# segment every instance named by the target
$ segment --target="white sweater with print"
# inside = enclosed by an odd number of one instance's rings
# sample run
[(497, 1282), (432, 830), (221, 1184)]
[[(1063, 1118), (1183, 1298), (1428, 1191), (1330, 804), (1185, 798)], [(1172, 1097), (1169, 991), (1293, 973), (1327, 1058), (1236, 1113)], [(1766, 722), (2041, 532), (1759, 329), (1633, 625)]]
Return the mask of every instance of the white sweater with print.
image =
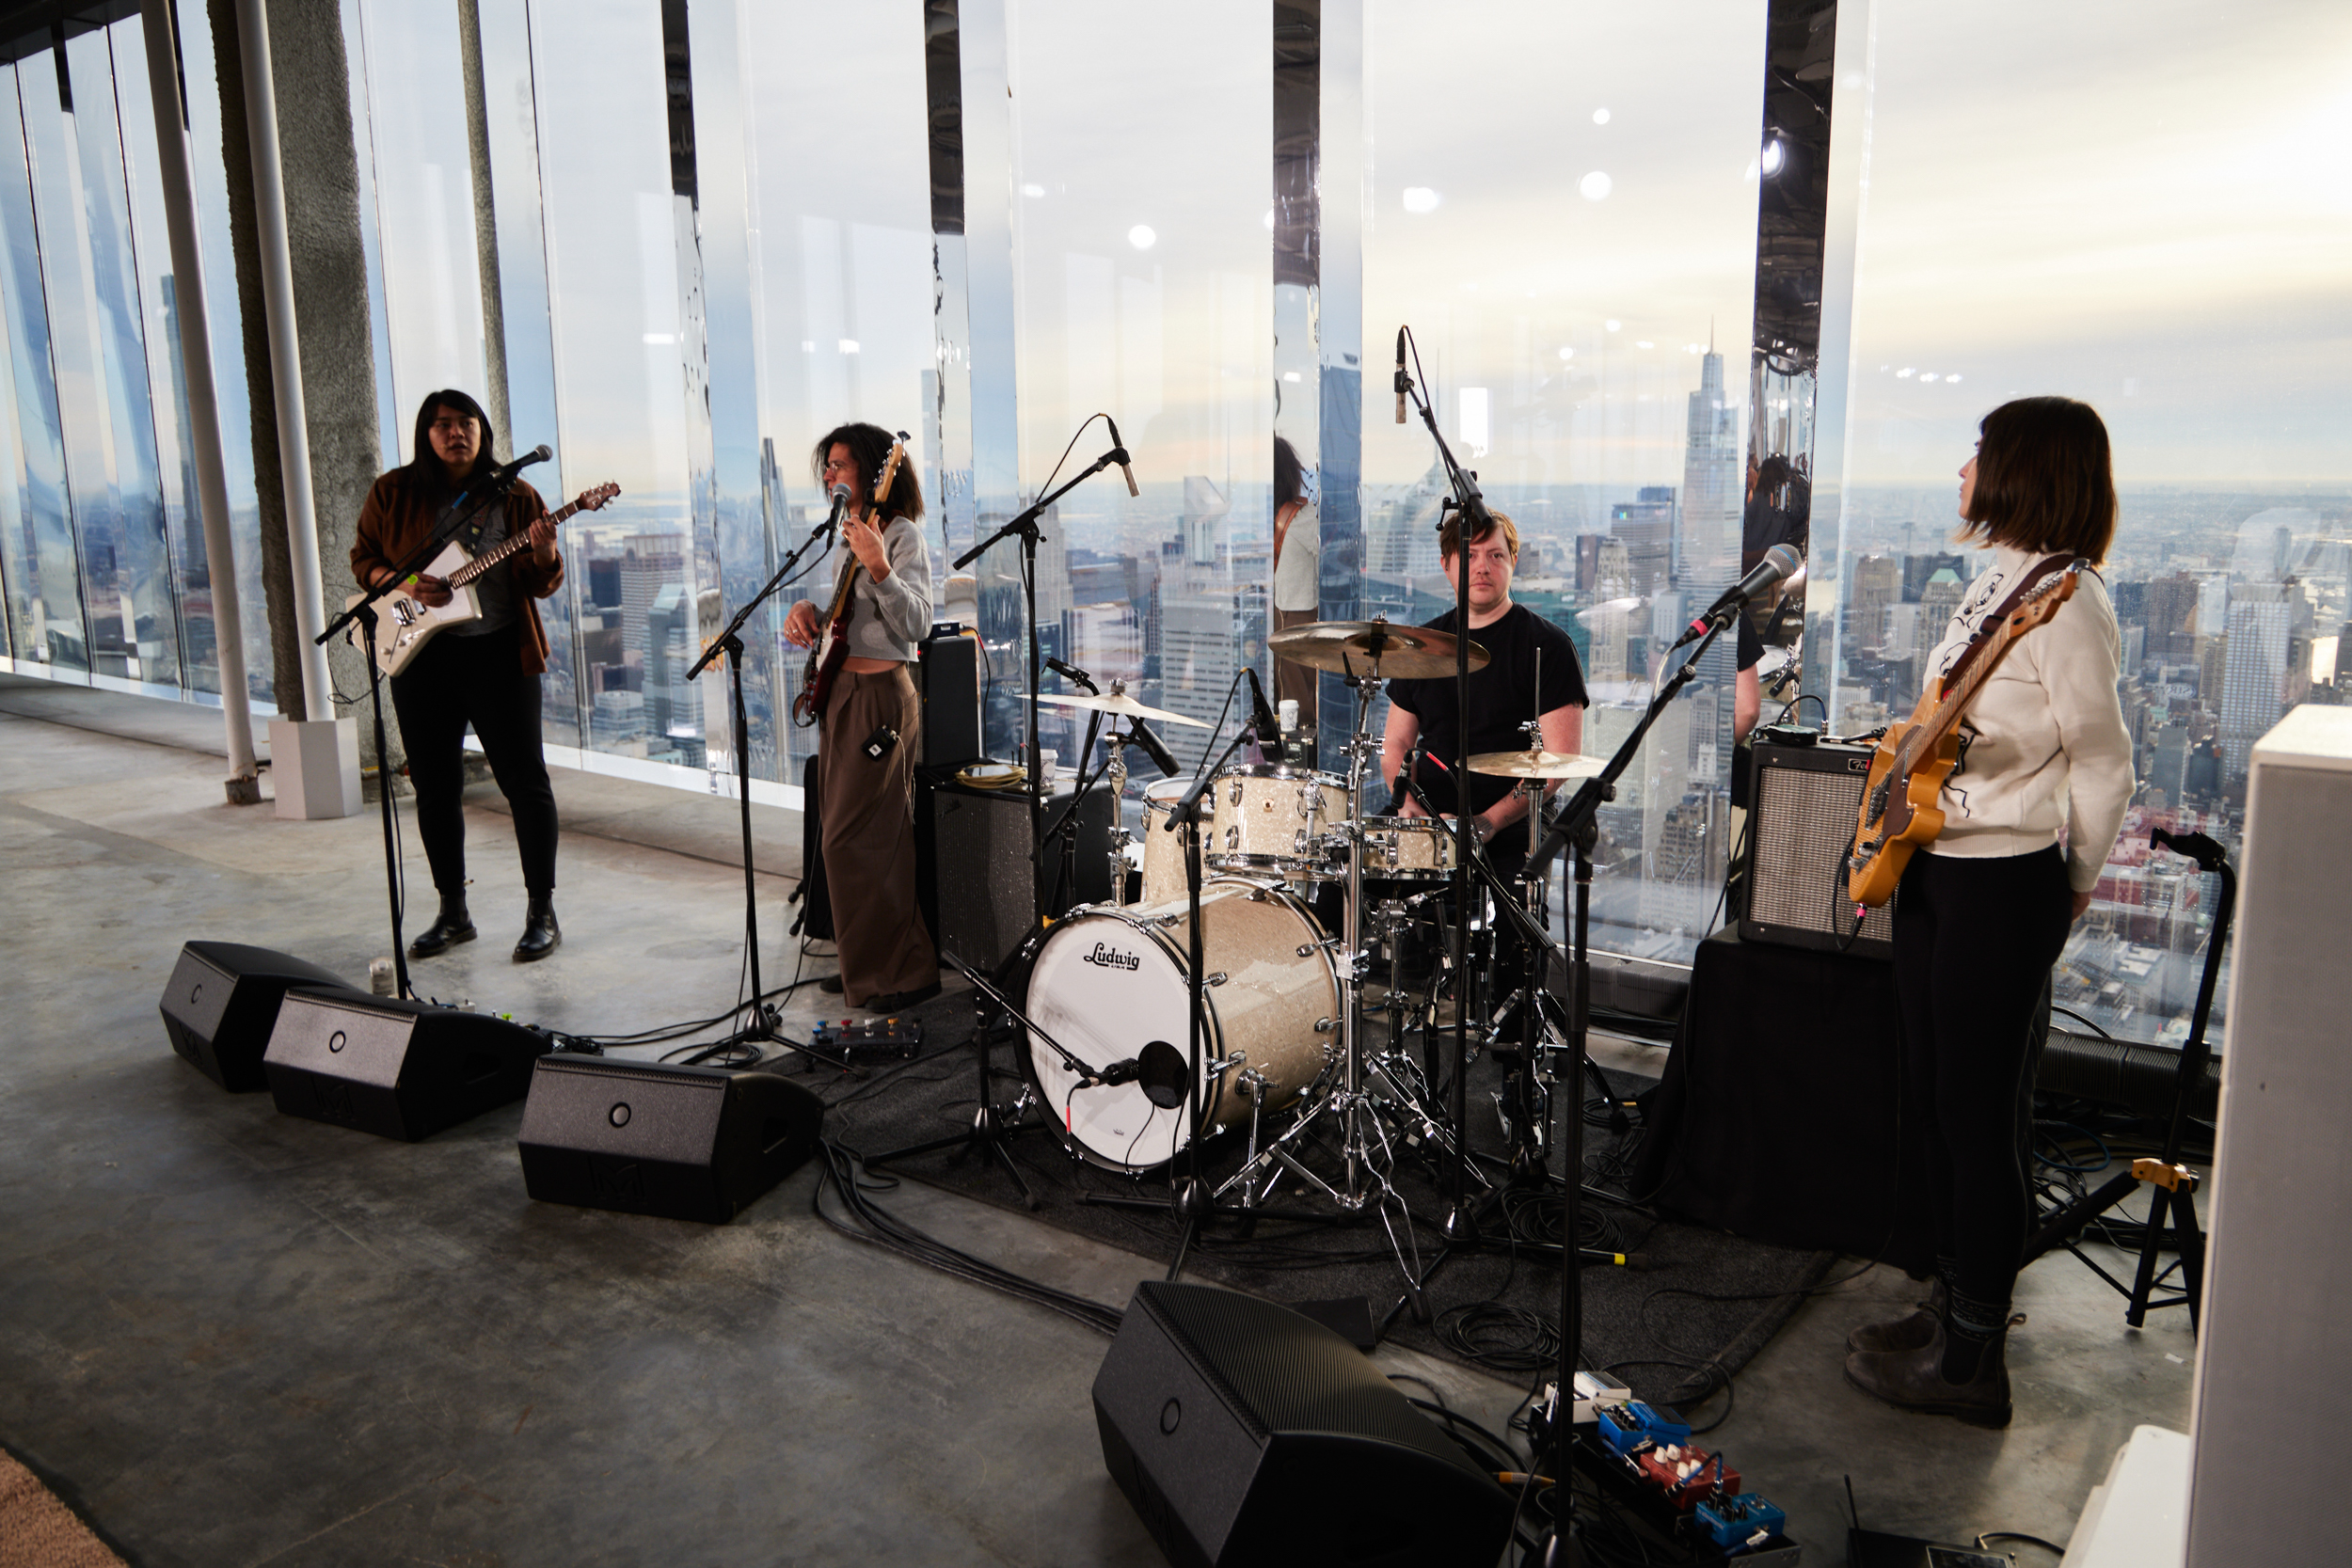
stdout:
[[(1938, 801), (1947, 819), (1929, 851), (1955, 857), (2005, 857), (2033, 853), (2065, 839), (2070, 886), (2080, 894), (2095, 887), (2134, 789), (2133, 749), (2118, 696), (2121, 639), (2110, 597), (2100, 577), (2086, 569), (2072, 596), (2049, 622), (2021, 638), (1980, 689), (1961, 728), (1966, 746)], [(1995, 546), (1988, 568), (1975, 578), (1928, 662), (1931, 689), (1949, 673), (1971, 636), (2045, 554)]]

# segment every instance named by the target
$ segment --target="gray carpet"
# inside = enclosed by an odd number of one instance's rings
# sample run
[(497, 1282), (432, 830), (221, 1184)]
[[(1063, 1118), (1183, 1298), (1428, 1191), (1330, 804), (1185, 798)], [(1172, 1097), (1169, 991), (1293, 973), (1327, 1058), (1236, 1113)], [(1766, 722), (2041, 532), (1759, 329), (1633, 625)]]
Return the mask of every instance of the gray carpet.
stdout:
[[(1587, 1263), (1581, 1270), (1583, 1366), (1613, 1369), (1645, 1398), (1698, 1402), (1760, 1350), (1827, 1272), (1833, 1255), (1777, 1247), (1588, 1199), (1581, 1221), (1586, 1244), (1644, 1257), (1645, 1269)], [(1557, 1238), (1557, 1188), (1508, 1204), (1514, 1227), (1496, 1213), (1485, 1227), (1490, 1245), (1448, 1250), (1438, 1226), (1446, 1210), (1446, 1173), (1433, 1164), (1404, 1162), (1396, 1184), (1412, 1212), (1417, 1250), (1433, 1323), (1397, 1311), (1386, 1337), (1419, 1350), (1534, 1382), (1535, 1371), (1509, 1365), (1508, 1349), (1524, 1345), (1526, 1323), (1475, 1310), (1489, 1302), (1557, 1323), (1561, 1283), (1555, 1261), (1508, 1239)], [(952, 1134), (969, 1126), (977, 1096), (970, 998), (953, 996), (917, 1010), (927, 1028), (923, 1058), (908, 1065), (859, 1053), (860, 1076), (817, 1066), (808, 1080), (832, 1104), (826, 1136), (866, 1156)], [(1187, 1256), (1185, 1274), (1295, 1304), (1363, 1298), (1378, 1324), (1404, 1295), (1403, 1278), (1381, 1224), (1368, 1213), (1356, 1223), (1330, 1227), (1262, 1219), (1248, 1232), (1230, 1217), (1206, 1227)], [(1164, 1205), (1170, 1190), (1164, 1171), (1134, 1179), (1073, 1158), (1057, 1130), (1032, 1111), (1031, 1126), (1008, 1143), (1048, 1223), (1155, 1259), (1160, 1273), (1174, 1254), (1182, 1227), (1165, 1208), (1140, 1212), (1090, 1205), (1081, 1196), (1140, 1197)], [(899, 1160), (892, 1170), (1010, 1209), (1022, 1206), (1019, 1191), (996, 1163), (960, 1148)], [(1587, 1181), (1616, 1190), (1640, 1129), (1586, 1126)], [(1469, 1100), (1473, 1148), (1501, 1150), (1502, 1139), (1492, 1096), (1502, 1070), (1485, 1059), (1472, 1066)], [(1240, 1166), (1243, 1140), (1230, 1134), (1208, 1142), (1206, 1173), (1213, 1184)], [(994, 1101), (1007, 1103), (1020, 1088), (1018, 1052), (1000, 1044), (993, 1056)], [(1335, 1212), (1327, 1200), (1302, 1197), (1287, 1180), (1274, 1205), (1311, 1212)], [(1613, 1074), (1613, 1099), (1630, 1100), (1651, 1081)], [(1504, 1366), (1473, 1354), (1470, 1340), (1505, 1350)]]

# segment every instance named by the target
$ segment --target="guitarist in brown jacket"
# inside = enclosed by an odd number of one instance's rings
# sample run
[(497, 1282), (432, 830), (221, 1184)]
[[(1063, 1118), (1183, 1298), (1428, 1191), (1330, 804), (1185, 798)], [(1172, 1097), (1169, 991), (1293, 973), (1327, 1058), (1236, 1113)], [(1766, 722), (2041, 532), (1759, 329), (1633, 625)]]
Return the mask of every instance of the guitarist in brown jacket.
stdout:
[[(461, 531), (457, 542), (476, 555), (525, 531), (532, 545), (475, 581), (482, 618), (442, 630), (389, 684), (415, 792), (418, 827), (441, 902), (437, 918), (410, 945), (411, 956), (427, 958), (475, 937), (465, 893), (462, 741), (470, 723), (512, 811), (528, 901), (524, 930), (512, 956), (519, 963), (548, 956), (563, 940), (552, 906), (558, 830), (557, 808), (541, 745), (541, 683), (549, 646), (534, 604), (562, 586), (564, 568), (546, 505), (528, 483), (520, 483)], [(378, 478), (363, 507), (350, 556), (355, 576), (364, 587), (383, 585), (425, 541), (470, 480), (493, 467), (491, 423), (475, 400), (460, 390), (428, 393), (417, 415), (411, 462)], [(453, 590), (438, 578), (421, 578), (413, 589), (421, 602), (437, 607), (449, 603)]]
[(2118, 516), (2107, 432), (2090, 405), (2059, 397), (2010, 402), (1984, 417), (1978, 452), (1961, 471), (1961, 535), (1991, 554), (1929, 661), (1930, 696), (1945, 696), (2011, 624), (2012, 610), (2058, 572), (2074, 571), (2074, 588), (2045, 623), (1993, 662), (1958, 730), (1963, 749), (1934, 800), (1942, 827), (1908, 859), (1897, 895), (1892, 935), (1900, 1032), (1901, 1138), (1924, 1145), (1927, 1191), (1904, 1198), (1928, 1204), (1938, 1253), (1937, 1285), (1920, 1312), (1853, 1332), (1844, 1368), (1851, 1383), (1893, 1404), (1991, 1427), (2006, 1426), (2012, 1411), (2004, 1354), (2011, 1294), (2029, 1228), (2030, 1032), (2073, 922), (2086, 911), (2133, 789), (2132, 748), (2117, 693), (2121, 641), (2107, 592), (2092, 570), (2109, 547)]

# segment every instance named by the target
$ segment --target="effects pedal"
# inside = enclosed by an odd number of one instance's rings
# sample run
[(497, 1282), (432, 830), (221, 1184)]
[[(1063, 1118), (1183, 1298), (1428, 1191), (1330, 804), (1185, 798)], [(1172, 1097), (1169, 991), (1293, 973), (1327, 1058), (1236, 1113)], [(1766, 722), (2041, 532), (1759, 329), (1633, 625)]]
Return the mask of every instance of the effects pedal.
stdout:
[(886, 1052), (908, 1057), (917, 1053), (923, 1042), (923, 1027), (920, 1020), (899, 1017), (867, 1020), (820, 1021), (812, 1027), (811, 1042), (816, 1048), (848, 1053), (861, 1051)]

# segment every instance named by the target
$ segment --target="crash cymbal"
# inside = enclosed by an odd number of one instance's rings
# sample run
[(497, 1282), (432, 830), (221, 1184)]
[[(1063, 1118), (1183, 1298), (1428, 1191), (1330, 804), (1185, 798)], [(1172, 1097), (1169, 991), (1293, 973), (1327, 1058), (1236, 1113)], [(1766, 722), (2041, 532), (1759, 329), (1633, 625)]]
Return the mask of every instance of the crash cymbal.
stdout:
[(1207, 722), (1170, 711), (1141, 705), (1120, 691), (1106, 695), (1063, 694), (1041, 695), (1039, 700), (1041, 704), (1087, 709), (1153, 721), (1205, 728), (1211, 727)]
[[(1375, 657), (1378, 673), (1385, 678), (1418, 679), (1445, 677), (1456, 672), (1456, 642), (1454, 635), (1429, 628), (1375, 622), (1316, 622), (1277, 632), (1268, 641), (1277, 656), (1315, 669), (1342, 673), (1371, 673)], [(1473, 641), (1470, 641), (1469, 667), (1474, 672), (1489, 662), (1489, 653)]]
[(1580, 779), (1597, 776), (1605, 769), (1608, 759), (1535, 750), (1475, 753), (1468, 759), (1469, 771), (1488, 775), (1551, 780)]

